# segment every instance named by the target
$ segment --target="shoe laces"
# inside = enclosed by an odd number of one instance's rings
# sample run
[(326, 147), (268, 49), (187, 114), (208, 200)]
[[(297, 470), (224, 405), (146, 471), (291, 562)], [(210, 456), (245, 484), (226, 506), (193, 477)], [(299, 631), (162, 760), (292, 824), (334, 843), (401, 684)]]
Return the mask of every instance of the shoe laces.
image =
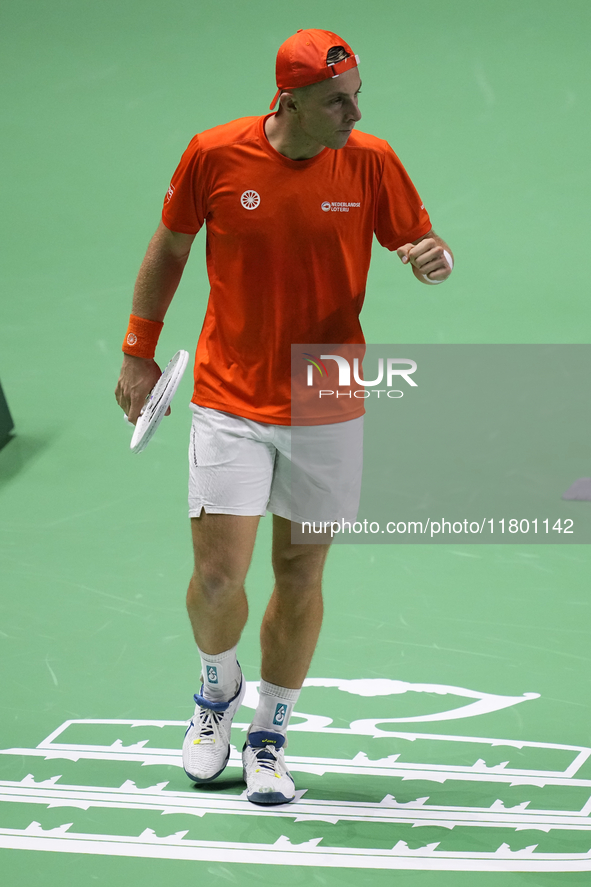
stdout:
[(272, 746), (266, 746), (257, 749), (253, 748), (254, 756), (259, 769), (274, 772), (282, 749), (277, 749)]
[(220, 728), (220, 722), (225, 712), (218, 712), (200, 705), (199, 710), (199, 719), (197, 727), (198, 728), (199, 742), (213, 744), (222, 739)]

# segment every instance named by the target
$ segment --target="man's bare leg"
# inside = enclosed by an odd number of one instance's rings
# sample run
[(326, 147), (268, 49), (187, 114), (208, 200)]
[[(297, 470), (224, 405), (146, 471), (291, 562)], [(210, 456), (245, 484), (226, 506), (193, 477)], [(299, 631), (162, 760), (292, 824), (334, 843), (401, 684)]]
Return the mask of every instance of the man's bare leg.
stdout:
[(295, 799), (295, 786), (284, 759), (287, 726), (318, 641), (323, 612), (321, 585), (322, 574), (329, 544), (291, 544), (291, 521), (274, 516), (273, 539), (273, 566), (275, 574), (275, 586), (261, 626), (262, 669), (258, 704), (243, 752), (243, 760), (248, 800), (258, 804), (280, 804)]
[(251, 560), (259, 520), (259, 516), (241, 516), (222, 514), (207, 514), (203, 511), (200, 517), (191, 519), (195, 564), (194, 571), (187, 593), (187, 608), (196, 642), (200, 650), (213, 655), (231, 649), (238, 643), (248, 615), (248, 606), (244, 589), (244, 582)]
[(244, 696), (245, 686), (236, 657), (236, 647), (249, 613), (243, 584), (251, 559), (259, 518), (229, 515), (204, 513), (198, 518), (191, 518), (195, 560), (194, 571), (187, 594), (187, 607), (201, 659), (203, 689), (194, 697), (197, 705), (183, 742), (182, 759), (186, 774), (197, 783), (209, 782), (218, 777), (225, 767), (229, 758), (231, 724)]
[(299, 689), (304, 681), (317, 643), (322, 621), (323, 609), (321, 580), (329, 544), (291, 544), (291, 522), (274, 515), (273, 536), (273, 562), (276, 584), (265, 613), (261, 628), (262, 669), (261, 674), (264, 681), (287, 688)]

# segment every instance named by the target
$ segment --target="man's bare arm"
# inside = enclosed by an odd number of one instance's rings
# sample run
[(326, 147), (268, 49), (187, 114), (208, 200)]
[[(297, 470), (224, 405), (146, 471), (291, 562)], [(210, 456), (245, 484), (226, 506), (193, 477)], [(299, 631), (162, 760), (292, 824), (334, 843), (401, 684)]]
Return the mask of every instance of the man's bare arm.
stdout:
[[(428, 285), (441, 282), (451, 275), (454, 262), (452, 251), (445, 241), (431, 229), (428, 233), (412, 243), (408, 243), (398, 248), (397, 253), (403, 263), (412, 265), (414, 275), (420, 281)], [(446, 251), (450, 260), (445, 256)]]
[[(178, 286), (195, 236), (171, 231), (160, 222), (144, 257), (136, 280), (133, 297), (132, 314), (153, 321), (163, 321), (167, 310)], [(122, 368), (115, 392), (117, 401), (132, 423), (136, 422), (147, 395), (154, 386), (161, 374), (161, 370), (154, 360), (124, 354)]]
[(151, 240), (139, 270), (134, 289), (132, 309), (132, 314), (151, 320), (162, 321), (178, 286), (195, 236), (171, 231), (161, 221)]

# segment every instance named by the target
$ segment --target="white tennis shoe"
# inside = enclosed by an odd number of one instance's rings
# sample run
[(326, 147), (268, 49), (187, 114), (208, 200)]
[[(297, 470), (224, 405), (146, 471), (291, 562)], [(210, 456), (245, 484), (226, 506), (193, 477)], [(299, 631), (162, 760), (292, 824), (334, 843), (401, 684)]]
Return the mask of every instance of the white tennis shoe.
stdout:
[(227, 702), (213, 702), (202, 695), (194, 694), (196, 704), (195, 711), (185, 735), (182, 750), (183, 767), (190, 779), (197, 783), (204, 783), (212, 781), (222, 773), (226, 766), (230, 755), (230, 736), (232, 721), (244, 698), (246, 687), (241, 674), (240, 686), (235, 696)]
[(283, 747), (287, 738), (282, 734), (264, 731), (257, 731), (249, 734), (242, 753), (244, 778), (247, 786), (247, 799), (255, 804), (272, 805), (288, 803), (295, 798), (295, 789), (294, 782), (285, 764)]

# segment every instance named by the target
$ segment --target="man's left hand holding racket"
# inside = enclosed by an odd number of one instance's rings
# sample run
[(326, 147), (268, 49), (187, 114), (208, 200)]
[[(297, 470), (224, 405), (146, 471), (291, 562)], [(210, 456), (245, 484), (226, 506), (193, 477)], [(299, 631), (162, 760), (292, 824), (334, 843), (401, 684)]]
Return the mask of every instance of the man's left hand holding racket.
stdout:
[[(142, 336), (128, 333), (124, 347), (123, 363), (115, 395), (129, 422), (137, 426), (132, 441), (132, 450), (139, 453), (149, 440), (162, 416), (170, 413), (169, 405), (188, 361), (188, 352), (177, 352), (163, 373), (153, 357), (157, 335), (155, 335), (153, 346), (147, 353), (136, 355), (128, 345)], [(136, 319), (150, 318), (145, 322), (160, 326), (179, 283), (195, 236), (171, 231), (161, 221), (151, 240), (139, 271), (134, 290), (132, 314)], [(147, 424), (149, 418), (150, 432), (141, 446), (134, 446), (141, 424)], [(167, 399), (166, 408), (162, 409)]]
[[(187, 351), (179, 350), (169, 362), (164, 371), (159, 377), (146, 398), (135, 423), (136, 427), (129, 448), (135, 453), (140, 453), (146, 448), (164, 416), (170, 414), (170, 405), (188, 363), (189, 355)], [(143, 391), (143, 385), (140, 381), (138, 390)], [(133, 407), (137, 409), (137, 403), (132, 399)], [(155, 369), (159, 372), (158, 366), (154, 363)], [(126, 416), (127, 422), (132, 421)]]
[[(152, 359), (147, 359), (124, 354), (123, 364), (115, 392), (118, 404), (122, 408), (129, 423), (135, 426), (146, 399), (162, 375), (159, 365)], [(169, 407), (164, 415), (169, 415), (171, 411)]]

